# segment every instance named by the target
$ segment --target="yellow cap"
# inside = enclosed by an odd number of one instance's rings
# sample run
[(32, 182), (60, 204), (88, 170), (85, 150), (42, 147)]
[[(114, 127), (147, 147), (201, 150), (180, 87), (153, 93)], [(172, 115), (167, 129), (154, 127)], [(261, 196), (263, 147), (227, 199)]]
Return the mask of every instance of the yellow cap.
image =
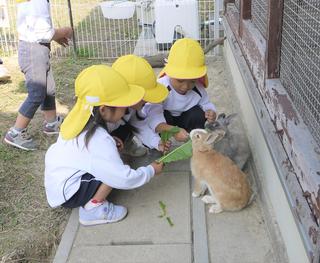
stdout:
[(140, 57), (133, 55), (126, 55), (119, 58), (113, 63), (112, 68), (119, 72), (127, 81), (128, 83), (140, 86), (145, 89), (145, 95), (143, 99), (144, 101), (152, 103), (159, 103), (166, 99), (168, 93), (168, 89), (160, 83), (157, 83), (156, 77), (152, 68), (148, 62), (144, 59)]
[(167, 75), (172, 78), (181, 79), (197, 79), (205, 76), (207, 72), (207, 68), (205, 65), (205, 56), (203, 50), (200, 45), (198, 41), (188, 38), (184, 38), (176, 41), (172, 46), (169, 53), (168, 60), (166, 65), (160, 74), (164, 72)]
[(75, 137), (80, 134), (88, 121), (92, 112), (92, 107), (103, 105), (115, 107), (129, 107), (138, 103), (143, 97), (145, 92), (143, 88), (135, 85), (129, 85), (123, 77), (116, 71), (110, 67), (105, 65), (93, 65), (83, 70), (78, 76), (75, 81), (75, 94), (77, 98), (77, 102), (64, 121), (61, 126), (61, 132), (62, 138), (67, 140)]

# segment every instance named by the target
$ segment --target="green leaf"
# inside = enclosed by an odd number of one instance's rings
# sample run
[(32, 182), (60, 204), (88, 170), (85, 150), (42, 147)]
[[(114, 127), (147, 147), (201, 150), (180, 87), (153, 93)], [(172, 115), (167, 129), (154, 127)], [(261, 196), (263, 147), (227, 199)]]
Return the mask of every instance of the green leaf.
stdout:
[(190, 158), (192, 155), (192, 143), (190, 139), (189, 141), (188, 141), (175, 149), (167, 154), (158, 159), (157, 162), (169, 163), (172, 162), (180, 160), (182, 160)]
[(164, 131), (160, 133), (161, 140), (162, 142), (166, 142), (167, 141), (177, 133), (180, 131), (180, 128), (176, 126), (172, 127), (169, 131)]
[(159, 216), (160, 218), (165, 216), (166, 214), (166, 205), (161, 201), (159, 201), (159, 204), (162, 211), (162, 215)]
[(170, 217), (166, 217), (167, 220), (170, 226), (173, 227), (174, 225)]

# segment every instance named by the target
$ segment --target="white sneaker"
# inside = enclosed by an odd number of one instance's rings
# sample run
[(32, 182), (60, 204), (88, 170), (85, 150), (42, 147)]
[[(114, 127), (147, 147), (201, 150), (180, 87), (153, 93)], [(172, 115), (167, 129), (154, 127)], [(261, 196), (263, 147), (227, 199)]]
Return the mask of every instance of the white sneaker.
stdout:
[(6, 67), (2, 64), (0, 64), (0, 81), (5, 81), (10, 79), (10, 76), (9, 72)]
[(89, 209), (88, 210), (82, 207), (79, 208), (79, 221), (81, 224), (86, 226), (102, 224), (111, 223), (120, 221), (126, 217), (127, 213), (128, 212), (126, 207), (118, 205), (114, 205), (113, 203), (106, 201), (104, 203), (99, 206)]

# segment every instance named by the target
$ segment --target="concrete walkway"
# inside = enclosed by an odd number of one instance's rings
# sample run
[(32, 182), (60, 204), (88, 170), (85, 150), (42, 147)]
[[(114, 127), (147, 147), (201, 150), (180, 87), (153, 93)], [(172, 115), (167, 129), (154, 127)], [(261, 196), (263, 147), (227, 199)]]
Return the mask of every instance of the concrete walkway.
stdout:
[[(267, 219), (262, 212), (262, 204), (258, 196), (252, 205), (241, 211), (233, 213), (209, 214), (208, 210), (200, 200), (191, 197), (192, 187), (192, 178), (190, 174), (189, 161), (181, 161), (166, 166), (163, 174), (153, 179), (150, 183), (136, 190), (124, 191), (113, 191), (111, 199), (114, 203), (126, 206), (129, 211), (127, 218), (119, 223), (88, 227), (79, 226), (77, 209), (73, 210), (54, 259), (55, 263), (70, 262), (92, 262), (163, 263), (208, 263), (265, 263), (278, 262), (276, 252), (277, 241), (271, 239), (267, 225)], [(147, 164), (158, 158), (159, 154), (153, 151), (146, 157), (127, 161), (134, 167)], [(223, 63), (209, 64), (211, 71), (218, 71), (217, 76), (223, 74)], [(166, 205), (167, 216), (171, 219), (173, 226), (171, 226), (165, 217), (159, 217), (162, 213), (159, 203), (160, 201)], [(223, 86), (223, 97), (230, 99), (231, 93)], [(231, 103), (225, 103), (232, 111), (236, 111), (235, 106)]]

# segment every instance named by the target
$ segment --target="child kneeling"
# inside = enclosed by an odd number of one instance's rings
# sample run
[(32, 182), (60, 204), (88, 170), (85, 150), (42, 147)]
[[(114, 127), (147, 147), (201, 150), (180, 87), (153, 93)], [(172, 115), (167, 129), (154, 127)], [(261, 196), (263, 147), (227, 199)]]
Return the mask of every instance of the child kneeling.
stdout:
[(104, 65), (95, 65), (84, 70), (80, 73), (75, 82), (75, 94), (77, 98), (77, 102), (64, 121), (57, 142), (48, 149), (45, 160), (45, 186), (48, 202), (51, 207), (61, 206), (71, 208), (79, 207), (79, 222), (84, 225), (93, 225), (121, 221), (127, 215), (127, 209), (123, 206), (111, 204), (106, 199), (113, 188), (122, 189), (130, 189), (145, 185), (156, 174), (162, 172), (163, 164), (154, 162), (145, 167), (140, 167), (135, 170), (124, 164), (120, 157), (115, 139), (108, 133), (107, 122), (115, 123), (119, 121), (125, 113), (127, 108), (140, 102), (145, 92), (142, 87), (127, 84), (126, 80), (112, 68)]

